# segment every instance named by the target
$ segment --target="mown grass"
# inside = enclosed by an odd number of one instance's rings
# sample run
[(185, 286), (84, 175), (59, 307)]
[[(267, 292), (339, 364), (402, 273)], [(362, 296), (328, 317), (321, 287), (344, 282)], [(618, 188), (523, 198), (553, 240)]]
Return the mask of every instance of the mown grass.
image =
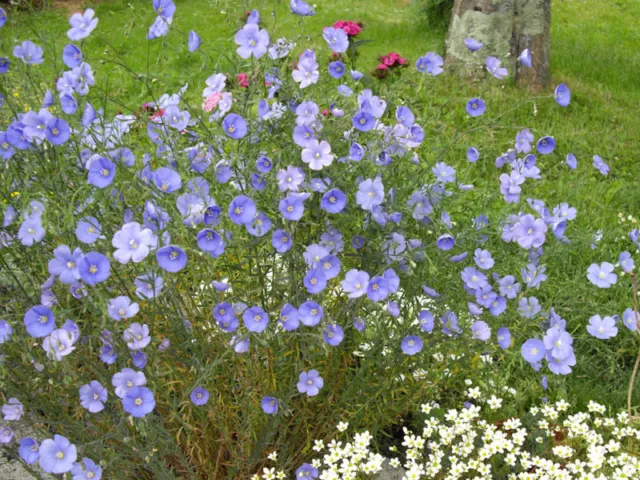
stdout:
[[(617, 407), (625, 405), (627, 378), (638, 348), (626, 331), (607, 343), (585, 337), (585, 325), (592, 314), (619, 314), (631, 304), (630, 288), (599, 291), (585, 280), (586, 267), (593, 262), (615, 261), (619, 252), (631, 246), (618, 244), (617, 212), (640, 216), (640, 192), (637, 186), (640, 145), (637, 123), (640, 100), (640, 31), (635, 24), (640, 15), (640, 3), (634, 0), (566, 0), (553, 2), (552, 41), (552, 71), (554, 83), (565, 82), (572, 88), (572, 104), (564, 110), (547, 97), (527, 101), (528, 91), (494, 81), (482, 89), (490, 111), (500, 112), (521, 105), (495, 122), (491, 136), (484, 130), (457, 138), (458, 133), (473, 125), (463, 111), (465, 100), (477, 93), (479, 85), (444, 76), (420, 80), (411, 65), (404, 74), (412, 78), (413, 86), (404, 93), (404, 100), (413, 107), (428, 136), (420, 156), (428, 162), (438, 157), (457, 168), (465, 182), (498, 187), (498, 173), (492, 161), (510, 146), (514, 135), (521, 127), (531, 128), (535, 135), (552, 134), (558, 141), (557, 152), (539, 161), (545, 181), (527, 195), (545, 199), (549, 207), (565, 201), (578, 209), (579, 217), (569, 231), (602, 231), (605, 238), (597, 249), (590, 249), (587, 241), (577, 242), (561, 250), (550, 247), (549, 279), (537, 297), (554, 306), (569, 323), (569, 330), (581, 336), (576, 371), (567, 378), (553, 379), (553, 389), (564, 390), (581, 404), (593, 397)], [(363, 21), (365, 27), (360, 38), (371, 41), (361, 46), (357, 68), (366, 72), (376, 66), (376, 57), (393, 49), (406, 57), (412, 65), (416, 58), (430, 50), (444, 54), (444, 30), (427, 26), (419, 17), (417, 6), (402, 0), (325, 0), (318, 5), (316, 17), (302, 19), (289, 14), (287, 1), (177, 0), (177, 10), (170, 37), (147, 42), (146, 31), (155, 16), (149, 0), (117, 0), (95, 3), (100, 27), (81, 45), (96, 72), (98, 87), (91, 93), (109, 112), (138, 110), (141, 104), (166, 92), (174, 93), (188, 80), (192, 99), (197, 99), (205, 79), (215, 71), (240, 72), (248, 66), (238, 60), (232, 40), (246, 10), (257, 8), (273, 39), (283, 36), (295, 41), (298, 49), (317, 46), (321, 56), (328, 53), (319, 34), (321, 28), (339, 19)], [(43, 12), (14, 14), (2, 33), (2, 51), (11, 49), (10, 38), (32, 39), (45, 47), (45, 56), (58, 58), (66, 40), (68, 11), (52, 10)], [(590, 165), (593, 154), (600, 154), (611, 165), (611, 174), (604, 178)], [(201, 51), (189, 55), (185, 42), (190, 29), (198, 32), (203, 40)], [(482, 160), (471, 169), (464, 154), (469, 144), (482, 147)], [(579, 158), (579, 170), (570, 173), (564, 165), (564, 156), (571, 151)], [(504, 204), (476, 198), (494, 209), (496, 220)], [(443, 152), (441, 148), (457, 139), (455, 144)], [(64, 67), (58, 60), (58, 75)], [(310, 38), (301, 32), (315, 32)]]

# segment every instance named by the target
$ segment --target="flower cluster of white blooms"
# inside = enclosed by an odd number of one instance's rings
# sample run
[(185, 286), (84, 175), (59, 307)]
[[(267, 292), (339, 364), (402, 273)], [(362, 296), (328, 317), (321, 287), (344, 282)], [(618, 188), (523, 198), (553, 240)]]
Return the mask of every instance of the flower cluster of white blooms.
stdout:
[(312, 461), (312, 465), (319, 470), (319, 480), (354, 480), (380, 472), (385, 458), (381, 455), (372, 451), (371, 446), (372, 435), (366, 431), (361, 433), (356, 433), (351, 442), (347, 442), (343, 445), (340, 441), (333, 440), (325, 447), (323, 442), (316, 441), (313, 450), (325, 453), (322, 459), (316, 459)]
[[(382, 470), (385, 462), (392, 467), (402, 469), (404, 480), (432, 479), (453, 480), (461, 479), (488, 480), (499, 478), (531, 480), (535, 479), (556, 480), (611, 480), (640, 479), (640, 461), (637, 456), (629, 454), (628, 447), (634, 444), (636, 452), (640, 441), (640, 430), (631, 426), (627, 414), (622, 412), (613, 417), (606, 417), (606, 407), (591, 400), (586, 411), (570, 414), (570, 404), (563, 400), (531, 408), (523, 418), (505, 418), (500, 415), (504, 399), (494, 395), (484, 395), (468, 381), (468, 395), (476, 404), (467, 403), (464, 408), (443, 410), (437, 403), (422, 404), (421, 411), (426, 415), (422, 432), (413, 432), (405, 427), (402, 448), (404, 455), (400, 457), (398, 447), (391, 447), (391, 455), (385, 457), (373, 451), (369, 432), (358, 433), (348, 442), (333, 440), (328, 445), (317, 439), (312, 450), (324, 455), (312, 461), (311, 465), (318, 470), (318, 476), (303, 480), (353, 480), (373, 477)], [(278, 478), (272, 470), (265, 469), (264, 479)], [(344, 432), (348, 424), (344, 422), (339, 425), (338, 432)], [(503, 389), (502, 393), (515, 394), (511, 389)]]

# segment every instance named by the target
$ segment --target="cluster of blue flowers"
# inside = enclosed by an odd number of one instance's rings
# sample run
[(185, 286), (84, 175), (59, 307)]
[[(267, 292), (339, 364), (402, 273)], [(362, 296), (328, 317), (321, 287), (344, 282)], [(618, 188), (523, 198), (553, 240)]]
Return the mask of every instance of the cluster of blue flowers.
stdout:
[[(445, 210), (449, 197), (472, 190), (474, 185), (461, 183), (457, 170), (440, 159), (427, 169), (420, 148), (426, 136), (410, 106), (398, 104), (393, 112), (383, 97), (362, 86), (363, 73), (353, 70), (347, 75), (343, 55), (352, 47), (346, 31), (328, 26), (321, 34), (334, 58), (321, 68), (314, 50), (301, 51), (292, 70), (286, 62), (294, 46), (284, 38), (273, 42), (254, 10), (234, 36), (238, 56), (265, 67), (242, 80), (252, 84), (242, 103), (237, 100), (239, 88), (223, 72), (211, 75), (202, 92), (202, 112), (184, 102), (186, 88), (145, 105), (151, 111), (142, 129), (155, 152), (134, 152), (129, 137), (137, 119), (121, 113), (108, 120), (106, 114), (83, 99), (96, 82), (79, 46), (70, 43), (61, 52), (66, 70), (55, 83), (56, 95), (47, 89), (39, 109), (16, 115), (0, 136), (0, 153), (6, 162), (23, 162), (34, 152), (46, 156), (54, 149), (76, 175), (75, 233), (65, 245), (52, 227), (47, 199), (16, 200), (5, 208), (0, 238), (0, 249), (29, 248), (28, 254), (47, 254), (47, 278), (41, 287), (39, 305), (23, 305), (23, 326), (0, 319), (0, 344), (27, 335), (40, 343), (48, 361), (61, 362), (78, 350), (119, 371), (110, 377), (123, 411), (138, 419), (153, 413), (160, 395), (145, 385), (153, 372), (143, 373), (153, 344), (160, 353), (171, 348), (170, 333), (155, 330), (156, 301), (179, 293), (175, 281), (208, 265), (221, 266), (204, 284), (193, 287), (206, 292), (216, 329), (210, 329), (206, 318), (179, 319), (188, 334), (201, 327), (239, 355), (260, 347), (263, 338), (320, 326), (325, 346), (336, 348), (383, 316), (407, 323), (384, 340), (406, 355), (417, 356), (431, 340), (437, 317), (445, 339), (469, 336), (485, 354), (493, 335), (497, 347), (508, 350), (521, 341), (521, 356), (537, 371), (545, 359), (552, 374), (567, 375), (576, 361), (567, 322), (529, 293), (547, 279), (541, 259), (551, 231), (558, 242), (569, 243), (565, 230), (578, 213), (565, 202), (549, 210), (541, 200), (530, 198), (521, 206), (524, 181), (540, 179), (540, 169), (533, 153), (534, 135), (526, 128), (517, 133), (512, 148), (495, 160), (496, 168), (511, 167), (510, 173), (501, 173), (499, 189), (506, 203), (519, 208), (496, 228), (504, 242), (512, 242), (528, 252), (519, 283), (515, 275), (500, 273), (500, 258), (484, 247), (489, 237), (489, 219), (483, 214), (474, 219), (467, 235)], [(76, 448), (67, 438), (57, 435), (40, 443), (31, 438), (20, 439), (20, 455), (27, 464), (38, 461), (43, 471), (99, 480), (102, 468), (87, 458), (77, 463)], [(467, 294), (463, 309), (426, 283), (420, 266), (439, 255), (460, 266), (454, 280)], [(521, 319), (545, 324), (538, 338), (516, 339), (505, 324), (492, 333), (493, 319), (506, 319), (510, 305)], [(110, 407), (108, 389), (95, 379), (79, 387), (79, 405), (94, 415)], [(97, 330), (88, 319), (58, 321), (68, 301), (90, 303), (114, 324)], [(172, 0), (152, 0), (157, 17), (147, 32), (149, 41), (169, 34), (176, 8)], [(310, 365), (296, 379), (278, 379), (310, 398), (319, 394), (325, 384), (320, 372)], [(73, 42), (87, 38), (99, 23), (92, 10), (71, 16), (68, 36)], [(221, 265), (247, 255), (262, 268), (259, 287)], [(318, 83), (325, 70), (332, 79), (344, 82), (332, 88), (336, 102), (309, 98), (306, 89)], [(14, 48), (13, 56), (29, 66), (43, 63), (43, 49), (27, 40)], [(588, 279), (600, 288), (607, 288), (617, 281), (613, 265), (606, 263), (589, 268)], [(431, 51), (415, 61), (418, 73), (433, 77), (442, 74), (443, 58)], [(615, 318), (594, 316), (587, 330), (599, 339), (616, 335)], [(482, 116), (490, 107), (479, 97), (458, 106), (473, 118)], [(283, 399), (268, 391), (259, 404), (265, 414), (276, 415)], [(211, 395), (204, 384), (189, 388), (192, 405), (205, 406)], [(484, 64), (491, 76), (501, 80), (509, 74), (496, 57), (487, 57)], [(18, 420), (24, 406), (13, 397), (2, 409), (6, 421)], [(556, 139), (544, 135), (534, 145), (540, 156), (554, 153)], [(315, 14), (305, 1), (291, 0), (291, 12), (304, 17)], [(125, 191), (132, 185), (144, 193), (138, 205), (125, 203)], [(564, 108), (570, 102), (570, 89), (560, 84), (553, 97)], [(107, 197), (119, 215), (117, 224), (98, 203)], [(190, 53), (201, 48), (201, 39), (193, 30), (186, 39)], [(480, 160), (480, 148), (468, 147), (467, 159), (472, 165)], [(415, 282), (421, 287), (420, 300), (403, 295)], [(634, 260), (625, 252), (618, 263), (631, 273)], [(625, 325), (634, 330), (637, 324), (633, 310), (624, 313)], [(596, 155), (594, 165), (605, 175), (609, 167)], [(1, 443), (11, 442), (13, 433), (7, 427), (0, 436)], [(467, 38), (468, 50), (478, 52), (483, 44)], [(531, 67), (531, 54), (525, 50), (518, 60)], [(11, 63), (0, 58), (0, 73), (8, 72)], [(576, 169), (577, 159), (569, 153), (566, 165)], [(99, 341), (99, 349), (84, 340), (89, 336)]]

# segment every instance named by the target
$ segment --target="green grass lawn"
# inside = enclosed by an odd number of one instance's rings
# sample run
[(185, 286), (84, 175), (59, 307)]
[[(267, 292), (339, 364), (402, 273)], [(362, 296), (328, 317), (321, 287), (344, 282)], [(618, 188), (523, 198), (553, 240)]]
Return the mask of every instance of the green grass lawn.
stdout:
[[(442, 153), (444, 160), (462, 172), (470, 172), (464, 153), (469, 145), (482, 146), (483, 164), (464, 180), (498, 186), (497, 172), (492, 161), (510, 146), (518, 129), (529, 126), (537, 137), (548, 133), (558, 140), (558, 152), (540, 161), (545, 180), (535, 192), (535, 198), (544, 198), (550, 206), (565, 201), (579, 209), (578, 227), (592, 231), (602, 230), (609, 245), (594, 250), (575, 244), (548, 268), (549, 279), (539, 297), (553, 303), (569, 323), (569, 330), (583, 334), (588, 318), (594, 314), (621, 314), (631, 303), (629, 290), (599, 291), (585, 281), (589, 263), (616, 260), (620, 247), (610, 241), (619, 211), (640, 216), (640, 190), (636, 187), (640, 170), (640, 134), (637, 126), (640, 103), (640, 30), (636, 25), (640, 14), (640, 2), (633, 0), (554, 0), (552, 19), (552, 72), (554, 85), (563, 81), (572, 88), (572, 104), (564, 110), (547, 98), (528, 102), (502, 117), (490, 137), (483, 133), (467, 135), (442, 152), (441, 146), (451, 143), (470, 121), (463, 113), (464, 102), (477, 91), (477, 86), (442, 76), (430, 79), (422, 90), (413, 65), (416, 58), (431, 50), (444, 55), (444, 29), (430, 27), (420, 18), (418, 7), (407, 0), (325, 0), (319, 3), (316, 17), (302, 19), (289, 13), (288, 1), (176, 0), (177, 10), (169, 37), (147, 42), (146, 33), (155, 16), (149, 0), (117, 0), (85, 3), (95, 8), (101, 23), (82, 47), (95, 71), (100, 85), (92, 92), (112, 115), (115, 111), (136, 111), (141, 104), (165, 92), (175, 93), (188, 79), (191, 99), (198, 100), (205, 79), (216, 71), (240, 72), (248, 66), (235, 55), (234, 32), (243, 22), (243, 12), (256, 7), (273, 39), (283, 36), (296, 42), (298, 49), (317, 46), (320, 57), (328, 52), (319, 34), (321, 28), (339, 19), (362, 21), (365, 26), (360, 38), (372, 40), (361, 47), (358, 69), (368, 71), (375, 67), (377, 56), (393, 50), (406, 57), (411, 65), (405, 75), (414, 77), (415, 89), (406, 90), (404, 98), (425, 128), (426, 140), (421, 156), (429, 162)], [(556, 388), (564, 388), (580, 400), (596, 398), (619, 407), (626, 403), (626, 382), (638, 348), (629, 338), (615, 341), (616, 348), (593, 339), (584, 340), (580, 348), (578, 366), (570, 377), (557, 380)], [(68, 11), (52, 10), (40, 13), (14, 15), (1, 34), (3, 55), (12, 48), (9, 38), (31, 39), (45, 47), (45, 56), (59, 58), (66, 41)], [(490, 88), (483, 87), (483, 96), (490, 107), (502, 112), (529, 97), (529, 92), (495, 81)], [(189, 30), (196, 30), (203, 39), (201, 50), (189, 55), (186, 44)], [(608, 162), (612, 172), (604, 178), (590, 165), (596, 152)], [(564, 163), (564, 155), (573, 151), (579, 160), (579, 170), (570, 174)], [(564, 307), (575, 304), (575, 297), (582, 300), (578, 312)], [(306, 32), (316, 32), (311, 38), (300, 33), (304, 23)], [(118, 65), (112, 61), (116, 54), (125, 64)], [(135, 79), (131, 71), (143, 76)], [(58, 60), (59, 73), (64, 67)]]

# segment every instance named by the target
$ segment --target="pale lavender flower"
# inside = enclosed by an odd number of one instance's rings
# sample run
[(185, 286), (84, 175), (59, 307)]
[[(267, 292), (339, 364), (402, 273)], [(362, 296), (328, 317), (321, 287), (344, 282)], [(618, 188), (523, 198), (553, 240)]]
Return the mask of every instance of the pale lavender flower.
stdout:
[(134, 322), (124, 332), (123, 337), (128, 347), (132, 350), (140, 350), (146, 347), (150, 343), (151, 339), (149, 332), (149, 328), (146, 324), (142, 325), (140, 323)]

